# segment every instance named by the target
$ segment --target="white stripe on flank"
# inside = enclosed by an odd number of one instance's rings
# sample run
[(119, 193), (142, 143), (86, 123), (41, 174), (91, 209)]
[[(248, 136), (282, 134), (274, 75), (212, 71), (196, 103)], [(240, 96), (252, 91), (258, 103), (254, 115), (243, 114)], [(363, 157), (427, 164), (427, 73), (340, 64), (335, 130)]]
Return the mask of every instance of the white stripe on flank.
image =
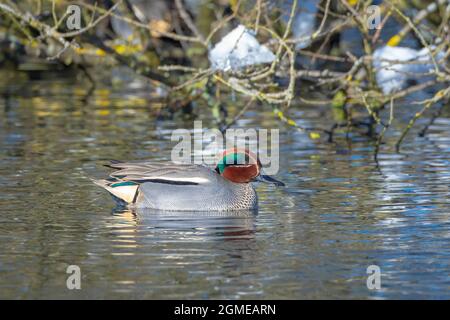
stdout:
[[(200, 183), (198, 184), (209, 182), (209, 180), (205, 178), (199, 177), (183, 178), (179, 178), (169, 177), (171, 178), (165, 177), (152, 176), (147, 178), (150, 180), (158, 180), (156, 179), (171, 181), (189, 182), (196, 183)], [(146, 179), (145, 176), (144, 179)]]

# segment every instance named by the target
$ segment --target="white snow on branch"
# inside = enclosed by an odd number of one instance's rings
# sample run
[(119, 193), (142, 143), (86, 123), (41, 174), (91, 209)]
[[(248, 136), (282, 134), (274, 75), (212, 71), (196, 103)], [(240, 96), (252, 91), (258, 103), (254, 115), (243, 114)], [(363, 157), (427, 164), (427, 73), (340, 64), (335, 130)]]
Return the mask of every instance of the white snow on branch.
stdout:
[(254, 37), (253, 32), (248, 29), (243, 25), (239, 25), (224, 37), (215, 46), (209, 53), (209, 59), (214, 70), (231, 71), (229, 70), (236, 71), (245, 67), (255, 65), (274, 62), (275, 56), (266, 46), (259, 44), (258, 40)]
[[(414, 80), (420, 83), (432, 79), (432, 77), (424, 75), (435, 69), (428, 48), (424, 48), (420, 50), (404, 47), (396, 47), (384, 46), (375, 50), (373, 57), (373, 66), (376, 72), (376, 80), (378, 85), (382, 90), (384, 94), (389, 94), (400, 90), (406, 87), (408, 80)], [(436, 61), (442, 60), (444, 56), (444, 52), (438, 52), (435, 57)]]

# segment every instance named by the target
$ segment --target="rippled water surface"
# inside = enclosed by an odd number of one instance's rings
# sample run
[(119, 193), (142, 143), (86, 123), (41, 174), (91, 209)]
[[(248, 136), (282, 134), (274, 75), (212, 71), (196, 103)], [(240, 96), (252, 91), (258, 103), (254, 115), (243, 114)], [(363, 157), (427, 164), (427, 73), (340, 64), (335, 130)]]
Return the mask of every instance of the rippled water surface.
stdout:
[[(344, 133), (337, 133), (334, 143), (327, 143), (325, 138), (311, 140), (307, 134), (287, 128), (274, 117), (267, 107), (257, 106), (247, 112), (236, 126), (246, 128), (281, 128), (281, 169), (277, 177), (286, 183), (286, 187), (256, 185), (259, 196), (259, 210), (255, 213), (244, 212), (230, 216), (198, 214), (166, 214), (145, 211), (135, 212), (116, 209), (109, 195), (91, 182), (90, 178), (104, 177), (109, 170), (101, 165), (110, 159), (169, 159), (174, 142), (170, 140), (172, 129), (192, 127), (192, 117), (178, 114), (171, 118), (161, 118), (158, 114), (163, 105), (153, 102), (151, 93), (132, 86), (126, 89), (96, 88), (88, 98), (86, 88), (73, 80), (35, 77), (40, 80), (27, 80), (24, 74), (2, 75), (0, 106), (0, 298), (276, 298), (362, 298), (427, 298), (450, 299), (450, 114), (444, 112), (429, 129), (426, 137), (419, 137), (416, 130), (409, 135), (401, 153), (395, 153), (391, 147), (414, 108), (411, 104), (396, 108), (397, 119), (387, 135), (388, 144), (382, 146), (378, 164), (373, 159), (373, 141), (356, 131), (346, 141)], [(331, 126), (331, 114), (327, 108), (293, 107), (291, 116), (305, 126)], [(67, 265), (80, 265), (82, 275), (81, 290), (67, 290)], [(380, 266), (382, 275), (381, 290), (368, 290), (366, 269), (370, 265)], [(194, 105), (194, 113), (206, 126), (215, 127), (208, 109)], [(417, 128), (422, 128), (429, 119), (420, 119)]]

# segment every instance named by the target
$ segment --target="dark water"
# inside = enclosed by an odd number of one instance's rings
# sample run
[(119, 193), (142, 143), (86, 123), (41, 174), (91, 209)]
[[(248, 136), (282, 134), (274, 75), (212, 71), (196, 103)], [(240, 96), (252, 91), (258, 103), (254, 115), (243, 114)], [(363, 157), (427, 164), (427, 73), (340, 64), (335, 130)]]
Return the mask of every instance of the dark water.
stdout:
[[(169, 140), (173, 128), (192, 128), (192, 119), (177, 115), (173, 119), (157, 120), (157, 110), (164, 106), (153, 102), (151, 91), (140, 89), (139, 83), (124, 89), (97, 88), (86, 100), (86, 84), (67, 79), (28, 80), (26, 75), (5, 73), (1, 79), (0, 119), (0, 298), (289, 298), (342, 298), (346, 299), (425, 298), (450, 299), (450, 115), (444, 112), (424, 137), (418, 137), (416, 131), (409, 135), (400, 155), (390, 148), (415, 107), (409, 105), (397, 106), (397, 118), (388, 134), (388, 144), (382, 147), (378, 168), (373, 159), (373, 142), (360, 133), (352, 133), (348, 142), (341, 132), (333, 143), (310, 139), (307, 134), (287, 128), (276, 119), (268, 107), (259, 106), (247, 112), (237, 125), (246, 128), (280, 128), (282, 167), (277, 177), (287, 184), (284, 188), (256, 184), (259, 197), (259, 212), (231, 216), (173, 215), (115, 210), (111, 198), (91, 182), (90, 178), (104, 177), (108, 170), (100, 165), (111, 159), (168, 159), (174, 143)], [(305, 126), (331, 125), (331, 113), (325, 108), (292, 107), (291, 116)], [(66, 267), (77, 264), (82, 270), (81, 290), (67, 290)], [(369, 290), (366, 285), (368, 265), (378, 265), (381, 270), (381, 290)], [(194, 106), (194, 111), (205, 125), (215, 126), (208, 109)], [(428, 121), (425, 117), (418, 122), (419, 129)]]

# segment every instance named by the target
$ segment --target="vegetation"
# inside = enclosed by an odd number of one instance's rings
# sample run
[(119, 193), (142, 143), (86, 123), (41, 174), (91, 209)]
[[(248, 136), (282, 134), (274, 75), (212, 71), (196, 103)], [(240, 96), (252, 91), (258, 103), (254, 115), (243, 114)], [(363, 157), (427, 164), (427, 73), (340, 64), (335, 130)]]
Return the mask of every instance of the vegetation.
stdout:
[[(190, 103), (195, 100), (205, 100), (223, 130), (228, 128), (250, 108), (257, 103), (273, 109), (274, 113), (281, 121), (297, 130), (309, 132), (312, 139), (326, 137), (330, 142), (336, 129), (349, 131), (367, 128), (375, 143), (375, 157), (385, 134), (395, 117), (396, 101), (428, 89), (433, 89), (431, 97), (410, 103), (421, 105), (420, 111), (413, 114), (396, 142), (397, 150), (416, 121), (434, 105), (438, 108), (431, 121), (448, 105), (450, 94), (450, 69), (447, 62), (450, 52), (450, 4), (447, 0), (406, 2), (395, 0), (378, 1), (381, 19), (375, 28), (371, 28), (371, 1), (343, 0), (306, 1), (317, 5), (312, 32), (299, 37), (297, 20), (302, 12), (309, 10), (302, 7), (303, 1), (292, 0), (142, 1), (86, 1), (45, 0), (23, 1), (1, 0), (0, 5), (0, 63), (23, 55), (57, 62), (66, 67), (77, 67), (95, 87), (95, 69), (122, 65), (132, 69), (135, 73), (155, 81), (168, 91), (166, 104), (174, 111), (182, 109), (188, 112)], [(227, 72), (211, 67), (207, 53), (225, 35), (240, 23), (254, 31), (258, 41), (271, 49), (276, 56), (272, 63)], [(387, 93), (379, 85), (374, 53), (377, 48), (402, 46), (404, 39), (409, 38), (416, 42), (416, 48), (428, 49), (430, 67), (426, 72), (414, 73), (415, 83)], [(312, 106), (329, 106), (337, 122), (330, 128), (303, 127), (289, 117), (289, 110), (297, 103)], [(69, 30), (67, 22), (72, 13), (66, 9), (74, 4), (81, 8), (81, 29)], [(360, 45), (360, 49), (351, 50), (343, 44), (345, 31), (356, 31), (353, 41)], [(236, 115), (227, 115), (227, 105), (234, 102), (229, 95), (238, 95), (238, 104), (243, 106)], [(417, 59), (407, 60), (388, 60), (389, 65), (417, 64)], [(395, 26), (388, 29), (389, 23)]]

